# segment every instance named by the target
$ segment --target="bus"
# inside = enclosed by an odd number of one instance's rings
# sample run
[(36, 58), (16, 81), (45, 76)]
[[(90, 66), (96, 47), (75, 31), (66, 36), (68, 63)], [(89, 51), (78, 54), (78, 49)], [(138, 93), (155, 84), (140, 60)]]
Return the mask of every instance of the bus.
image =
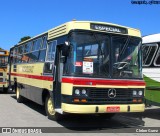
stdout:
[(7, 93), (8, 89), (7, 76), (7, 68), (8, 60), (9, 52), (6, 50), (4, 50), (0, 49), (0, 91), (6, 93)]
[(10, 68), (9, 77), (11, 86), (15, 89), (16, 93), (17, 102), (22, 102), (26, 98), (39, 104), (44, 105), (48, 118), (54, 120), (60, 120), (63, 114), (88, 114), (110, 117), (117, 113), (128, 112), (143, 112), (145, 107), (144, 104), (144, 93), (145, 83), (142, 77), (141, 50), (141, 34), (139, 30), (114, 24), (103, 22), (81, 21), (70, 21), (54, 28), (48, 31), (16, 45), (10, 49)]
[(146, 105), (149, 106), (151, 105), (160, 106), (160, 34), (155, 34), (151, 35), (145, 36), (141, 39), (143, 39), (142, 45), (143, 59), (143, 69), (144, 79), (146, 82), (146, 91), (145, 93)]

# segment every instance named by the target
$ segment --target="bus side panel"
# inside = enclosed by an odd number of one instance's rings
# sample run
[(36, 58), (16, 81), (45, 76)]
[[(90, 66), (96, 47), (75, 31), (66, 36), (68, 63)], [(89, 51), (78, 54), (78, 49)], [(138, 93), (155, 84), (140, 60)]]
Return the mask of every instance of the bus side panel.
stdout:
[(18, 87), (22, 88), (21, 89), (20, 95), (24, 96), (24, 97), (37, 103), (41, 105), (43, 104), (42, 97), (42, 93), (43, 89), (41, 88), (35, 87), (28, 85), (22, 84), (18, 84)]
[(17, 86), (21, 89), (19, 94), (26, 98), (35, 102), (42, 105), (43, 103), (42, 98), (42, 94), (44, 89), (47, 90), (52, 90), (53, 86), (53, 78), (50, 76), (46, 76), (41, 73), (43, 73), (43, 69), (44, 63), (34, 63), (32, 64), (18, 64), (16, 65), (16, 69), (15, 71), (15, 66), (12, 66), (11, 78), (12, 84), (13, 85), (14, 85), (14, 81), (16, 78)]

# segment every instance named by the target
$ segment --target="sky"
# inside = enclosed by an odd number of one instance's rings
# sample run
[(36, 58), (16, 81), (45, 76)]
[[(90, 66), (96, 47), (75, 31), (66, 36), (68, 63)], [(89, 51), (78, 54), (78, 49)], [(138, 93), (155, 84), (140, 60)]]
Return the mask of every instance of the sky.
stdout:
[(52, 28), (74, 19), (78, 21), (94, 21), (107, 22), (121, 25), (140, 29), (142, 34), (143, 35), (147, 35), (151, 34), (160, 33), (160, 4), (148, 5), (143, 4), (141, 5), (131, 4), (131, 0), (0, 0), (0, 47), (4, 49), (9, 50), (13, 46), (19, 42), (22, 37), (26, 36), (30, 36), (32, 37), (47, 31)]

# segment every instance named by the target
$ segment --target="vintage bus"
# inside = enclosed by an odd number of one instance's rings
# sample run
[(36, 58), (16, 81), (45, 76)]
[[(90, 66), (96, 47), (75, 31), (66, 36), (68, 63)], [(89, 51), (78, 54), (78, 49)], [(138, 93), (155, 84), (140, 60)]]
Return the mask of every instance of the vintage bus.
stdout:
[(46, 112), (49, 119), (57, 120), (60, 119), (62, 114), (72, 113), (75, 114), (96, 114), (100, 116), (105, 116), (112, 117), (115, 113), (130, 112), (144, 112), (144, 93), (145, 83), (142, 77), (141, 42), (141, 34), (139, 30), (114, 24), (101, 22), (79, 21), (71, 21), (52, 29), (44, 33), (18, 44), (11, 48), (10, 61), (10, 82), (13, 88), (15, 88), (17, 101), (22, 102), (26, 98), (31, 100), (41, 105), (45, 105)]
[(0, 91), (1, 91), (6, 93), (8, 90), (7, 75), (7, 68), (8, 60), (9, 52), (6, 50), (4, 50), (0, 49)]
[(152, 35), (145, 36), (142, 38), (143, 40), (142, 44), (143, 43), (142, 47), (143, 51), (143, 69), (144, 79), (146, 82), (146, 94), (145, 92), (146, 104), (149, 105), (153, 105), (160, 106), (160, 34), (154, 34)]

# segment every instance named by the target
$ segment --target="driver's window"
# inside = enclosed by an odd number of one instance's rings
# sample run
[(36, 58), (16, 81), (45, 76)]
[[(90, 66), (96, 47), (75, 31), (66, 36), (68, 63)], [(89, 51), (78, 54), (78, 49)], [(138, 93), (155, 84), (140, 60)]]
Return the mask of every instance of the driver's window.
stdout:
[(55, 53), (56, 41), (52, 41), (48, 43), (47, 54), (46, 61), (49, 62), (53, 62), (54, 61)]
[(45, 74), (49, 74), (52, 73), (54, 65), (55, 53), (56, 43), (58, 42), (54, 41), (50, 41), (52, 42), (49, 42), (47, 48), (46, 61), (44, 67), (44, 72)]

